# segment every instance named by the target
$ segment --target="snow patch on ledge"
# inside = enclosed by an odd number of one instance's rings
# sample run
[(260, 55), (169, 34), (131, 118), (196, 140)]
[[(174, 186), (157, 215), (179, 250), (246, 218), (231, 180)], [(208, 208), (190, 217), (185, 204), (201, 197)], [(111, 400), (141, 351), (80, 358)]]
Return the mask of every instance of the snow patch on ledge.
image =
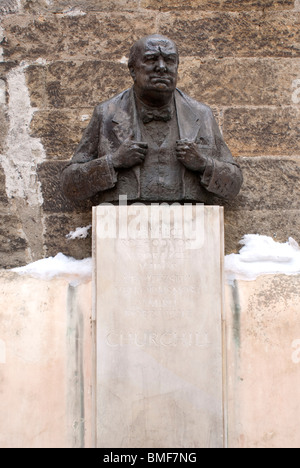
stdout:
[(62, 278), (68, 280), (71, 285), (74, 286), (90, 281), (92, 277), (92, 258), (87, 258), (83, 260), (77, 260), (71, 257), (68, 257), (61, 253), (60, 253), (55, 256), (39, 260), (26, 266), (15, 268), (10, 270), (22, 275), (29, 275), (35, 278), (45, 280), (50, 280), (56, 278)]
[[(300, 248), (298, 244), (294, 239), (290, 238), (287, 243), (280, 243), (276, 242), (270, 237), (250, 234), (245, 236), (240, 242), (243, 246), (238, 254), (232, 254), (225, 257), (225, 272), (227, 281), (231, 284), (236, 280), (254, 281), (257, 277), (264, 275), (275, 274), (295, 275), (300, 274)], [(39, 279), (48, 280), (55, 278), (63, 278), (69, 281), (72, 286), (76, 286), (82, 283), (90, 281), (92, 277), (92, 258), (87, 258), (83, 260), (77, 260), (60, 253), (55, 256), (37, 261), (26, 266), (15, 268), (11, 270), (19, 274), (26, 274)]]
[(77, 227), (75, 231), (71, 231), (70, 233), (66, 235), (67, 240), (83, 239), (87, 237), (88, 236), (88, 232), (92, 227), (91, 223), (90, 225), (89, 225), (85, 227)]
[(74, 17), (85, 16), (86, 14), (87, 13), (83, 11), (78, 8), (73, 8), (66, 10), (61, 14), (64, 16)]
[(279, 243), (273, 240), (271, 237), (258, 235), (249, 234), (244, 236), (240, 242), (243, 246), (238, 254), (232, 254), (225, 257), (225, 272), (227, 281), (232, 284), (234, 280), (242, 280), (251, 281), (262, 275), (275, 274), (295, 275), (300, 274), (300, 248), (297, 242), (291, 237), (287, 243)]

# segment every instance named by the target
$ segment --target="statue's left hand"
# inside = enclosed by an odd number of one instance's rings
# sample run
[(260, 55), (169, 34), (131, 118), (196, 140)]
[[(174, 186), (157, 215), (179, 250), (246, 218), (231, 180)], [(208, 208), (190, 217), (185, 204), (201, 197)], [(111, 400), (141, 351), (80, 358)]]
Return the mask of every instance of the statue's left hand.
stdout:
[(207, 164), (208, 160), (206, 155), (202, 154), (198, 146), (194, 141), (190, 141), (186, 139), (176, 141), (176, 152), (177, 158), (184, 166), (193, 171), (203, 172)]

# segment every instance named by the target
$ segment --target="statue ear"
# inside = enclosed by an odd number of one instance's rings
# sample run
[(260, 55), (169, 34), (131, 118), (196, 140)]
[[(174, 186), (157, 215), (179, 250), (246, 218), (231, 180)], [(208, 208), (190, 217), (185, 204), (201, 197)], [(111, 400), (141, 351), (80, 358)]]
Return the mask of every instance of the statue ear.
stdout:
[(134, 67), (130, 67), (129, 69), (131, 77), (132, 77), (133, 81), (137, 80), (136, 79), (136, 75), (135, 72)]

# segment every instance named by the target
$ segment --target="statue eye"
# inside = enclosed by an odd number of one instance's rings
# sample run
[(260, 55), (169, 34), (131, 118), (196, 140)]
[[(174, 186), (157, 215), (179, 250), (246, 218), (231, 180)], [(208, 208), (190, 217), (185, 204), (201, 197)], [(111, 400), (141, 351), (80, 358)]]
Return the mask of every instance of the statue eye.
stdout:
[(149, 62), (153, 62), (157, 59), (156, 58), (155, 56), (147, 56), (145, 59), (145, 61)]

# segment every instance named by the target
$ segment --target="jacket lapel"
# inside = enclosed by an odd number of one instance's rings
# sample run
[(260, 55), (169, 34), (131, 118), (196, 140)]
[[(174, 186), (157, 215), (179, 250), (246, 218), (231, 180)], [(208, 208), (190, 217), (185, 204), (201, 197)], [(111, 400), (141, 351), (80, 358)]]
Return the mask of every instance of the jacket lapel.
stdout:
[[(112, 130), (117, 139), (121, 144), (128, 138), (133, 135), (134, 139), (141, 142), (141, 132), (138, 121), (133, 90), (132, 88), (124, 95), (120, 105), (113, 116), (112, 123), (113, 125)], [(133, 172), (137, 181), (137, 198), (140, 198), (141, 194), (140, 170), (140, 166), (136, 166), (132, 168)]]
[(201, 123), (200, 122), (200, 118), (196, 116), (191, 107), (185, 98), (183, 93), (177, 89), (175, 93), (175, 97), (177, 116), (179, 129), (180, 139), (187, 139), (192, 141), (196, 140), (197, 136), (199, 132)]
[[(113, 128), (112, 129), (119, 142), (121, 143), (133, 133), (135, 139), (140, 140), (141, 134), (136, 113), (136, 108), (134, 100), (133, 89), (131, 88), (124, 96), (114, 115), (112, 120), (113, 124)], [(179, 129), (180, 139), (184, 139), (195, 140), (199, 132), (201, 124), (200, 119), (194, 112), (182, 92), (178, 88), (175, 92), (175, 99), (177, 116)]]
[[(133, 133), (135, 139), (140, 140), (141, 134), (136, 113), (136, 108), (134, 100), (133, 89), (131, 88), (124, 96), (114, 115), (112, 120), (113, 124), (112, 130), (120, 143), (121, 143)], [(175, 92), (175, 99), (177, 116), (179, 129), (180, 139), (196, 140), (201, 124), (200, 119), (193, 111), (191, 107), (181, 91), (177, 89)]]
[(112, 119), (113, 127), (112, 125), (112, 130), (115, 135), (120, 143), (124, 142), (132, 133), (135, 139), (139, 139), (140, 135), (140, 131), (136, 114), (135, 104), (134, 100), (133, 89), (130, 89), (123, 98), (114, 115)]

